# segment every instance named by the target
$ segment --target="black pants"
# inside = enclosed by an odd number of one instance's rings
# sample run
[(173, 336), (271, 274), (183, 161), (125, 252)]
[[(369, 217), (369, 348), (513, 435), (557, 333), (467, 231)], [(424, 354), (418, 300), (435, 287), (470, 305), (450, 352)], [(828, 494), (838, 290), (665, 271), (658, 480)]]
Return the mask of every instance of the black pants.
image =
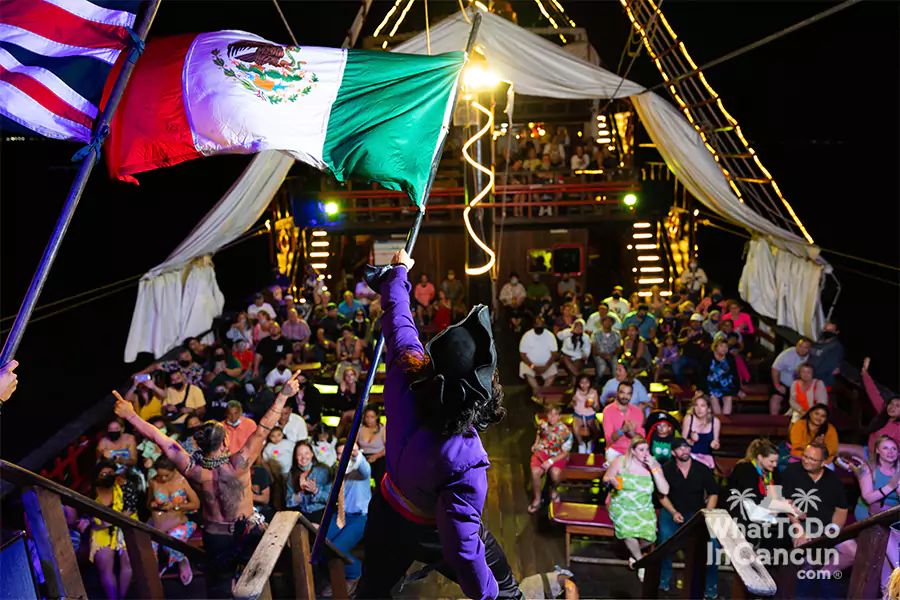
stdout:
[[(232, 582), (236, 574), (238, 566), (247, 562), (263, 536), (263, 529), (253, 525), (246, 533), (236, 532), (232, 534), (210, 533), (204, 530), (202, 534), (204, 549), (207, 558), (204, 573), (208, 597), (217, 599), (232, 598)], [(236, 526), (244, 522), (239, 521)]]
[[(406, 574), (414, 560), (430, 565), (438, 564), (436, 570), (452, 581), (457, 581), (455, 573), (444, 561), (437, 526), (420, 524), (408, 520), (395, 511), (385, 499), (380, 495), (373, 495), (369, 508), (369, 514), (364, 537), (365, 557), (357, 597), (362, 600), (390, 598), (392, 589)], [(498, 598), (522, 599), (518, 585), (501, 547), (482, 523), (480, 530), (480, 536), (484, 544), (486, 562), (498, 583), (499, 589)]]

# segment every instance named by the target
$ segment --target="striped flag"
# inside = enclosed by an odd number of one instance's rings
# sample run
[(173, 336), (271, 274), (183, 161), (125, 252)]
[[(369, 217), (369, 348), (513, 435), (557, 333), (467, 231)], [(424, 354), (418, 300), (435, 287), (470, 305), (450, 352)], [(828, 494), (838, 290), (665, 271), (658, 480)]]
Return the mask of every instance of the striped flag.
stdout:
[(353, 176), (378, 182), (389, 189), (406, 191), (414, 202), (421, 204), (433, 161), (446, 133), (457, 83), (466, 58), (462, 52), (433, 56), (281, 45), (239, 30), (159, 38), (149, 43), (134, 71), (110, 127), (105, 154), (112, 177), (133, 182), (135, 174), (210, 155), (278, 150), (334, 175), (340, 182)]
[(0, 5), (0, 130), (35, 135), (70, 141), (89, 142), (94, 121), (98, 115), (105, 85), (120, 54), (131, 43), (131, 32), (139, 3), (132, 0), (1, 0)]

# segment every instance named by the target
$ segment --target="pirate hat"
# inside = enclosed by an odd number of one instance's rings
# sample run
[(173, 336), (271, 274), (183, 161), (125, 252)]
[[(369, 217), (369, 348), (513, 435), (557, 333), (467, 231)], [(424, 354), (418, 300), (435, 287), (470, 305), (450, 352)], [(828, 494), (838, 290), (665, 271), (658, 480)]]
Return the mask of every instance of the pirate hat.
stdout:
[(424, 347), (435, 374), (432, 378), (419, 384), (429, 389), (443, 404), (464, 407), (490, 400), (492, 393), (492, 380), (496, 367), (497, 359), (488, 307), (477, 304), (462, 321), (449, 327), (435, 337)]
[(645, 430), (649, 433), (652, 430), (661, 422), (667, 422), (672, 426), (674, 431), (678, 431), (680, 428), (680, 424), (677, 419), (664, 410), (657, 410), (650, 413), (646, 419), (644, 425)]

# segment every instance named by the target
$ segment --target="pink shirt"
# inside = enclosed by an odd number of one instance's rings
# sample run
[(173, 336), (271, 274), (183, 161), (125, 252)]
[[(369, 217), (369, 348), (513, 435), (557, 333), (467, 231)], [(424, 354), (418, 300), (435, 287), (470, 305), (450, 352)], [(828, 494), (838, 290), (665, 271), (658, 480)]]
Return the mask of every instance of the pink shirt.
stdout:
[(730, 312), (722, 315), (721, 320), (734, 320), (735, 331), (741, 334), (747, 333), (751, 334), (755, 333), (751, 318), (749, 314), (741, 312), (736, 320), (733, 319)]
[[(620, 429), (627, 419), (636, 425), (634, 430), (636, 434), (645, 437), (646, 435), (643, 426), (644, 415), (642, 410), (635, 405), (629, 404), (624, 415), (620, 409), (617, 401), (614, 401), (603, 410), (603, 417), (602, 422), (606, 441), (610, 440), (613, 433)], [(611, 445), (606, 446), (622, 454), (626, 452), (632, 439), (626, 436), (621, 436)]]
[[(889, 420), (885, 426), (871, 434), (868, 441), (869, 457), (874, 459), (875, 455), (874, 449), (875, 441), (882, 435), (887, 435), (896, 441), (900, 445), (900, 421)], [(868, 373), (862, 373), (862, 378), (867, 394), (877, 414), (884, 410), (885, 402), (873, 380)]]
[[(599, 406), (599, 395), (596, 389), (590, 388), (586, 394), (580, 389), (576, 390), (573, 396), (574, 410), (575, 413), (582, 416), (591, 416), (595, 415), (596, 411), (595, 409)], [(588, 405), (589, 399), (591, 403), (589, 407)]]
[(414, 295), (417, 302), (422, 305), (427, 307), (434, 300), (435, 294), (435, 289), (432, 283), (428, 282), (425, 286), (418, 284), (414, 285)]

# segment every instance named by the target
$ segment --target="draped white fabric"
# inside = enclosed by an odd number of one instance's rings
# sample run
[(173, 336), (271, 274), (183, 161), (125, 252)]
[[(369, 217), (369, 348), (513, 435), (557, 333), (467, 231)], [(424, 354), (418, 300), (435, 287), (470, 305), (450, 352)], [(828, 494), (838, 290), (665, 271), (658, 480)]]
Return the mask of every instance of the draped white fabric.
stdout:
[[(697, 199), (721, 217), (755, 234), (740, 283), (740, 294), (758, 313), (777, 319), (779, 324), (813, 337), (819, 330), (823, 321), (819, 297), (822, 273), (831, 267), (818, 256), (818, 249), (745, 206), (733, 193), (725, 177), (697, 133), (677, 109), (659, 95), (645, 92), (643, 87), (569, 53), (561, 47), (494, 14), (483, 13), (483, 20), (477, 43), (491, 70), (513, 84), (518, 94), (565, 99), (601, 99), (630, 97), (645, 127), (670, 169)], [(253, 160), (232, 189), (170, 257), (142, 280), (125, 356), (127, 362), (133, 361), (138, 351), (149, 351), (158, 357), (190, 335), (206, 330), (223, 305), (210, 261), (190, 267), (192, 258), (210, 255), (251, 226), (269, 202), (294, 161), (276, 152), (263, 152)], [(438, 53), (463, 50), (471, 27), (460, 12), (431, 27), (431, 52)], [(427, 46), (424, 32), (393, 49), (397, 52), (426, 54)]]
[(185, 338), (198, 335), (209, 329), (215, 317), (222, 313), (224, 298), (218, 286), (211, 257), (219, 249), (233, 241), (250, 228), (262, 214), (279, 188), (293, 163), (293, 159), (278, 152), (269, 151), (258, 154), (233, 186), (166, 260), (146, 274), (140, 282), (137, 299), (125, 351), (125, 362), (133, 362), (139, 352), (149, 352), (158, 358), (182, 342)]

